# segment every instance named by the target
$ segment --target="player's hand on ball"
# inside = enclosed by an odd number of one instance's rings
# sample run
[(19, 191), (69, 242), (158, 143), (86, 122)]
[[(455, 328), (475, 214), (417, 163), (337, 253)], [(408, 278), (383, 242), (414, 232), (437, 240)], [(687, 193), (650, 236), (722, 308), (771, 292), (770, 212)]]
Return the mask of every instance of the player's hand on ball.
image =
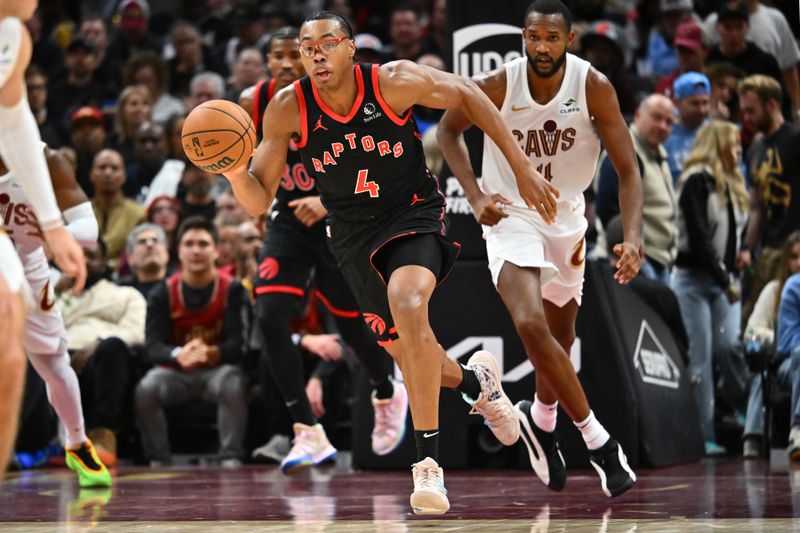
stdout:
[(555, 220), (557, 213), (557, 200), (560, 194), (558, 190), (537, 171), (536, 171), (531, 163), (525, 173), (517, 174), (517, 183), (520, 195), (523, 200), (529, 209), (533, 209), (537, 211), (547, 224), (552, 224)]
[(83, 289), (86, 278), (86, 265), (82, 248), (71, 234), (67, 230), (64, 226), (59, 227), (44, 231), (45, 239), (53, 255), (55, 262), (63, 274), (73, 277), (75, 279), (72, 289), (74, 294), (80, 294)]
[(299, 221), (308, 227), (311, 227), (326, 216), (328, 212), (323, 205), (319, 196), (310, 196), (290, 201), (288, 206), (294, 209), (294, 214)]
[(473, 212), (477, 222), (483, 225), (492, 226), (496, 225), (500, 220), (508, 216), (504, 209), (506, 207), (513, 204), (501, 195), (496, 193), (491, 195), (481, 195), (472, 206)]
[(613, 249), (614, 253), (619, 256), (616, 266), (617, 270), (614, 275), (614, 279), (623, 285), (628, 283), (638, 274), (643, 256), (643, 250), (641, 245), (637, 245), (627, 241), (622, 243), (615, 245)]

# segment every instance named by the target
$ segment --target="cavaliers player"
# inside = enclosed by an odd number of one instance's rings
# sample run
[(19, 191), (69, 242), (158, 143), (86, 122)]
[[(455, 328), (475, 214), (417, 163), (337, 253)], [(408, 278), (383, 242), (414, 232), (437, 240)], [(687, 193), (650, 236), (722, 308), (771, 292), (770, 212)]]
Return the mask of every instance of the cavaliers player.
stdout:
[(312, 15), (302, 24), (299, 37), (303, 64), (308, 76), (279, 91), (270, 102), (264, 116), (264, 138), (255, 155), (250, 171), (242, 167), (226, 174), (238, 199), (253, 217), (267, 209), (279, 188), (290, 143), (294, 141), (309, 172), (313, 175), (323, 203), (329, 214), (326, 229), (330, 246), (368, 324), (403, 372), (415, 429), (418, 462), (413, 465), (414, 490), (410, 504), (417, 514), (442, 514), (450, 508), (438, 459), (439, 387), (454, 388), (461, 392), (504, 444), (513, 444), (519, 437), (519, 425), (513, 407), (501, 387), (499, 370), (494, 356), (484, 351), (474, 354), (465, 368), (448, 358), (430, 328), (427, 307), (435, 286), (447, 276), (459, 248), (445, 236), (444, 200), (435, 177), (426, 168), (419, 133), (410, 115), (415, 104), (433, 108), (461, 107), (495, 141), (512, 164), (532, 206), (536, 206), (549, 221), (555, 218), (557, 190), (544, 180), (518, 146), (492, 102), (469, 80), (402, 60), (382, 65), (353, 64), (355, 48), (349, 23), (338, 13), (323, 11)]
[(523, 436), (535, 474), (552, 490), (562, 490), (566, 481), (566, 471), (554, 433), (558, 401), (581, 432), (606, 496), (619, 496), (637, 480), (617, 442), (611, 438), (590, 409), (583, 390), (568, 357), (575, 335), (575, 323), (582, 292), (586, 224), (583, 191), (591, 184), (602, 141), (621, 180), (620, 199), (625, 240), (613, 250), (620, 256), (614, 278), (624, 285), (638, 274), (641, 253), (642, 187), (634, 149), (611, 83), (587, 62), (565, 52), (574, 37), (569, 10), (558, 0), (535, 0), (527, 10), (523, 35), (527, 55), (506, 64), (503, 68), (478, 77), (475, 82), (501, 112), (507, 127), (543, 174), (560, 192), (557, 217), (554, 224), (526, 207), (523, 191), (516, 186), (515, 173), (491, 139), (485, 138), (481, 186), (477, 183), (461, 134), (472, 124), (469, 115), (456, 108), (445, 113), (438, 136), (444, 157), (462, 185), (479, 223), (483, 224), (491, 275), (536, 370), (536, 394), (533, 402), (521, 401), (516, 406)]
[[(324, 218), (327, 213), (320, 200), (313, 176), (306, 170), (294, 143), (290, 143), (283, 172), (270, 215), (269, 228), (261, 256), (256, 288), (258, 317), (265, 345), (265, 355), (276, 384), (294, 421), (295, 444), (281, 463), (282, 471), (292, 474), (331, 458), (336, 452), (313, 414), (306, 394), (301, 353), (291, 338), (290, 321), (300, 311), (312, 272), (319, 297), (333, 315), (342, 338), (354, 351), (368, 371), (374, 390), (372, 401), (376, 413), (371, 447), (377, 455), (386, 455), (397, 447), (404, 437), (408, 403), (407, 392), (401, 384), (395, 385), (388, 375), (390, 358), (373, 340), (355, 301), (326, 243)], [(263, 136), (262, 121), (267, 104), (277, 92), (301, 77), (304, 73), (298, 48), (298, 32), (296, 28), (284, 28), (272, 36), (268, 44), (268, 63), (271, 74), (270, 81), (257, 84), (253, 93), (252, 112), (259, 139)]]
[[(81, 248), (64, 227), (60, 212), (57, 207), (43, 154), (30, 148), (38, 147), (41, 140), (37, 126), (25, 96), (24, 74), (31, 57), (31, 40), (22, 22), (31, 17), (37, 6), (37, 0), (0, 0), (0, 124), (0, 152), (23, 186), (38, 217), (43, 234), (62, 272), (76, 277), (75, 291), (80, 292), (85, 281), (86, 269)], [(4, 343), (0, 351), (0, 442), (0, 472), (5, 467), (15, 437), (19, 405), (23, 389), (25, 366), (21, 337), (23, 298), (29, 290), (25, 281), (23, 268), (8, 237), (0, 231), (0, 306), (4, 324), (0, 328)], [(31, 308), (32, 300), (27, 298)]]

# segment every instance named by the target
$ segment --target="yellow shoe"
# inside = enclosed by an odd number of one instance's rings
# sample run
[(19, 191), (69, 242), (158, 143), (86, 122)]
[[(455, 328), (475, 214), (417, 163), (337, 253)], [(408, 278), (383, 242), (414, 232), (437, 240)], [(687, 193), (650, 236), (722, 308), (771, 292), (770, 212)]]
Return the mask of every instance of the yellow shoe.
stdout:
[(105, 466), (99, 458), (90, 440), (88, 439), (78, 446), (65, 450), (66, 454), (66, 463), (69, 468), (78, 474), (79, 482), (80, 486), (85, 488), (92, 487), (110, 487), (112, 483), (112, 479), (110, 474)]

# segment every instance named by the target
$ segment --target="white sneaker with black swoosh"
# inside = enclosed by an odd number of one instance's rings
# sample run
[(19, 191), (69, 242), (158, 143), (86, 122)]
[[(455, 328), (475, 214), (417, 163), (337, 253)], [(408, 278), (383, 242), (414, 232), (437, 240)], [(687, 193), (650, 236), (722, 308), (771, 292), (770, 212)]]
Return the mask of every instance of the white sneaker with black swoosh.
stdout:
[(520, 435), (528, 450), (529, 458), (532, 468), (541, 481), (551, 490), (562, 491), (566, 482), (566, 470), (564, 460), (559, 448), (557, 439), (554, 432), (550, 433), (543, 430), (536, 425), (531, 415), (532, 402), (524, 400), (517, 403), (515, 407), (520, 425)]

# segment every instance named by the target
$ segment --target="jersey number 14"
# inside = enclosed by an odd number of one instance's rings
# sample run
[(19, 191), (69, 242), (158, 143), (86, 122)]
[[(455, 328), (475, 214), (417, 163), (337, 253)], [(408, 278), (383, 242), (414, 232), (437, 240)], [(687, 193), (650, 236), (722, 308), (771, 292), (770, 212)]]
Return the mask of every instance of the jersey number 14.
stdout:
[(374, 181), (367, 181), (368, 173), (369, 169), (363, 169), (358, 172), (357, 180), (354, 192), (356, 194), (368, 192), (371, 198), (375, 198), (379, 197), (380, 186)]

